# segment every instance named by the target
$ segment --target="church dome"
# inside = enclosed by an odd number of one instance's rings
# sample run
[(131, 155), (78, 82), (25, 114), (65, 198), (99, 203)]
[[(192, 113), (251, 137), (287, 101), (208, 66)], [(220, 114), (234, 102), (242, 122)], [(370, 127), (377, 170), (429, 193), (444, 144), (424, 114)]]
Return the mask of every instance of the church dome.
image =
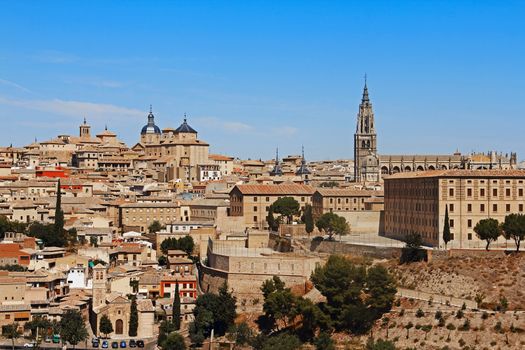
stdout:
[(193, 133), (197, 134), (197, 131), (190, 126), (187, 122), (186, 116), (185, 114), (183, 123), (174, 131), (177, 133)]
[(161, 131), (159, 127), (155, 125), (154, 118), (154, 116), (150, 107), (150, 112), (148, 115), (148, 124), (143, 127), (141, 131), (141, 135), (150, 134), (161, 134)]

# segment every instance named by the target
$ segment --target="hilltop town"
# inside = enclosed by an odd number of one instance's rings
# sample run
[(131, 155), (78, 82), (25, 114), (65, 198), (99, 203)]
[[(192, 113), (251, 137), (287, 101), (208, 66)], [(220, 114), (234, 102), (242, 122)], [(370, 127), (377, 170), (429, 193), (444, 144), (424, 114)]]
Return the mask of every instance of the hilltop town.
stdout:
[[(366, 83), (357, 114), (353, 160), (307, 161), (308, 147), (298, 147), (296, 154), (267, 160), (241, 159), (228, 155), (214, 154), (185, 115), (179, 127), (159, 126), (151, 106), (144, 125), (137, 129), (137, 143), (127, 146), (112, 130), (93, 131), (86, 118), (80, 123), (78, 135), (65, 135), (19, 147), (0, 147), (0, 325), (5, 345), (50, 348), (64, 344), (80, 348), (135, 347), (177, 349), (193, 346), (209, 349), (223, 346), (262, 349), (293, 349), (310, 344), (318, 349), (347, 348), (351, 349), (406, 348), (456, 349), (492, 348), (519, 349), (523, 348), (523, 258), (518, 252), (525, 233), (511, 224), (522, 219), (525, 201), (525, 175), (514, 152), (437, 155), (384, 155), (378, 153), (374, 114)], [(494, 232), (480, 227), (490, 219), (503, 225)]]

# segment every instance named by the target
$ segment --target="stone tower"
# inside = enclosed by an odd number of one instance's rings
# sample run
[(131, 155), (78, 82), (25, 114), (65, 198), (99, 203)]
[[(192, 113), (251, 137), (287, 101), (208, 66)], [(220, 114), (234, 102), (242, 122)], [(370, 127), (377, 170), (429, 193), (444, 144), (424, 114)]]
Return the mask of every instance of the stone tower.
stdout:
[(357, 117), (357, 124), (356, 131), (354, 135), (354, 177), (356, 182), (375, 181), (379, 181), (379, 175), (376, 179), (366, 178), (366, 165), (365, 159), (371, 155), (377, 156), (377, 135), (375, 130), (374, 115), (371, 102), (369, 98), (366, 77), (365, 78), (365, 82), (362, 100), (359, 106), (359, 111)]
[(80, 125), (80, 132), (79, 136), (82, 138), (89, 138), (91, 137), (90, 130), (91, 126), (87, 124), (86, 118), (85, 117), (82, 125)]
[(97, 264), (97, 265), (93, 267), (92, 299), (92, 307), (95, 309), (103, 305), (105, 305), (106, 301), (106, 290), (107, 292), (106, 283), (106, 267), (101, 264)]
[(307, 166), (305, 157), (304, 152), (304, 145), (302, 148), (302, 153), (301, 164), (299, 168), (298, 168), (296, 172), (296, 176), (300, 176), (304, 184), (309, 184), (311, 172), (308, 168)]

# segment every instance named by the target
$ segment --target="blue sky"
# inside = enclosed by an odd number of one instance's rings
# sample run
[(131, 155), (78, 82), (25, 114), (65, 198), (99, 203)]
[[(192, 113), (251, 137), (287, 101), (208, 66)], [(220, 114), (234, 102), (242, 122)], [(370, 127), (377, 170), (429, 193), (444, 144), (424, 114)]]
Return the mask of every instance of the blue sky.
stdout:
[(136, 142), (151, 103), (159, 127), (178, 126), (187, 112), (189, 122), (211, 146), (211, 151), (247, 158), (271, 158), (277, 145), (281, 154), (298, 154), (303, 143), (309, 159), (352, 158), (356, 115), (366, 72), (376, 118), (379, 152), (383, 154), (443, 153), (497, 150), (504, 152), (517, 151), (520, 159), (525, 158), (525, 146), (522, 140), (525, 111), (525, 6), (519, 1), (457, 1), (84, 1), (0, 1), (0, 144), (22, 145), (63, 134), (76, 134), (81, 121), (86, 116), (95, 131), (103, 130), (105, 124), (131, 146)]

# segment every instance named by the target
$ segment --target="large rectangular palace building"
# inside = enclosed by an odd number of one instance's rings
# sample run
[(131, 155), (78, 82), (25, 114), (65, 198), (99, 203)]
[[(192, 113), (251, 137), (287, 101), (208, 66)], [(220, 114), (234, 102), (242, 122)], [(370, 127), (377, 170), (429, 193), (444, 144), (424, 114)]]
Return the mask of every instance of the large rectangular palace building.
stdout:
[[(444, 247), (444, 243), (442, 237), (446, 207), (448, 210), (452, 239), (447, 246), (453, 248), (479, 248), (484, 247), (483, 242), (478, 239), (474, 231), (475, 225), (481, 220), (487, 218), (494, 218), (503, 223), (506, 215), (513, 213), (524, 213), (525, 197), (525, 170), (468, 170), (454, 169), (444, 170), (402, 173), (384, 177), (385, 228), (383, 233), (390, 238), (404, 239), (407, 234), (417, 233), (422, 235), (424, 245)], [(495, 244), (512, 246), (513, 242), (507, 242), (502, 238)]]

